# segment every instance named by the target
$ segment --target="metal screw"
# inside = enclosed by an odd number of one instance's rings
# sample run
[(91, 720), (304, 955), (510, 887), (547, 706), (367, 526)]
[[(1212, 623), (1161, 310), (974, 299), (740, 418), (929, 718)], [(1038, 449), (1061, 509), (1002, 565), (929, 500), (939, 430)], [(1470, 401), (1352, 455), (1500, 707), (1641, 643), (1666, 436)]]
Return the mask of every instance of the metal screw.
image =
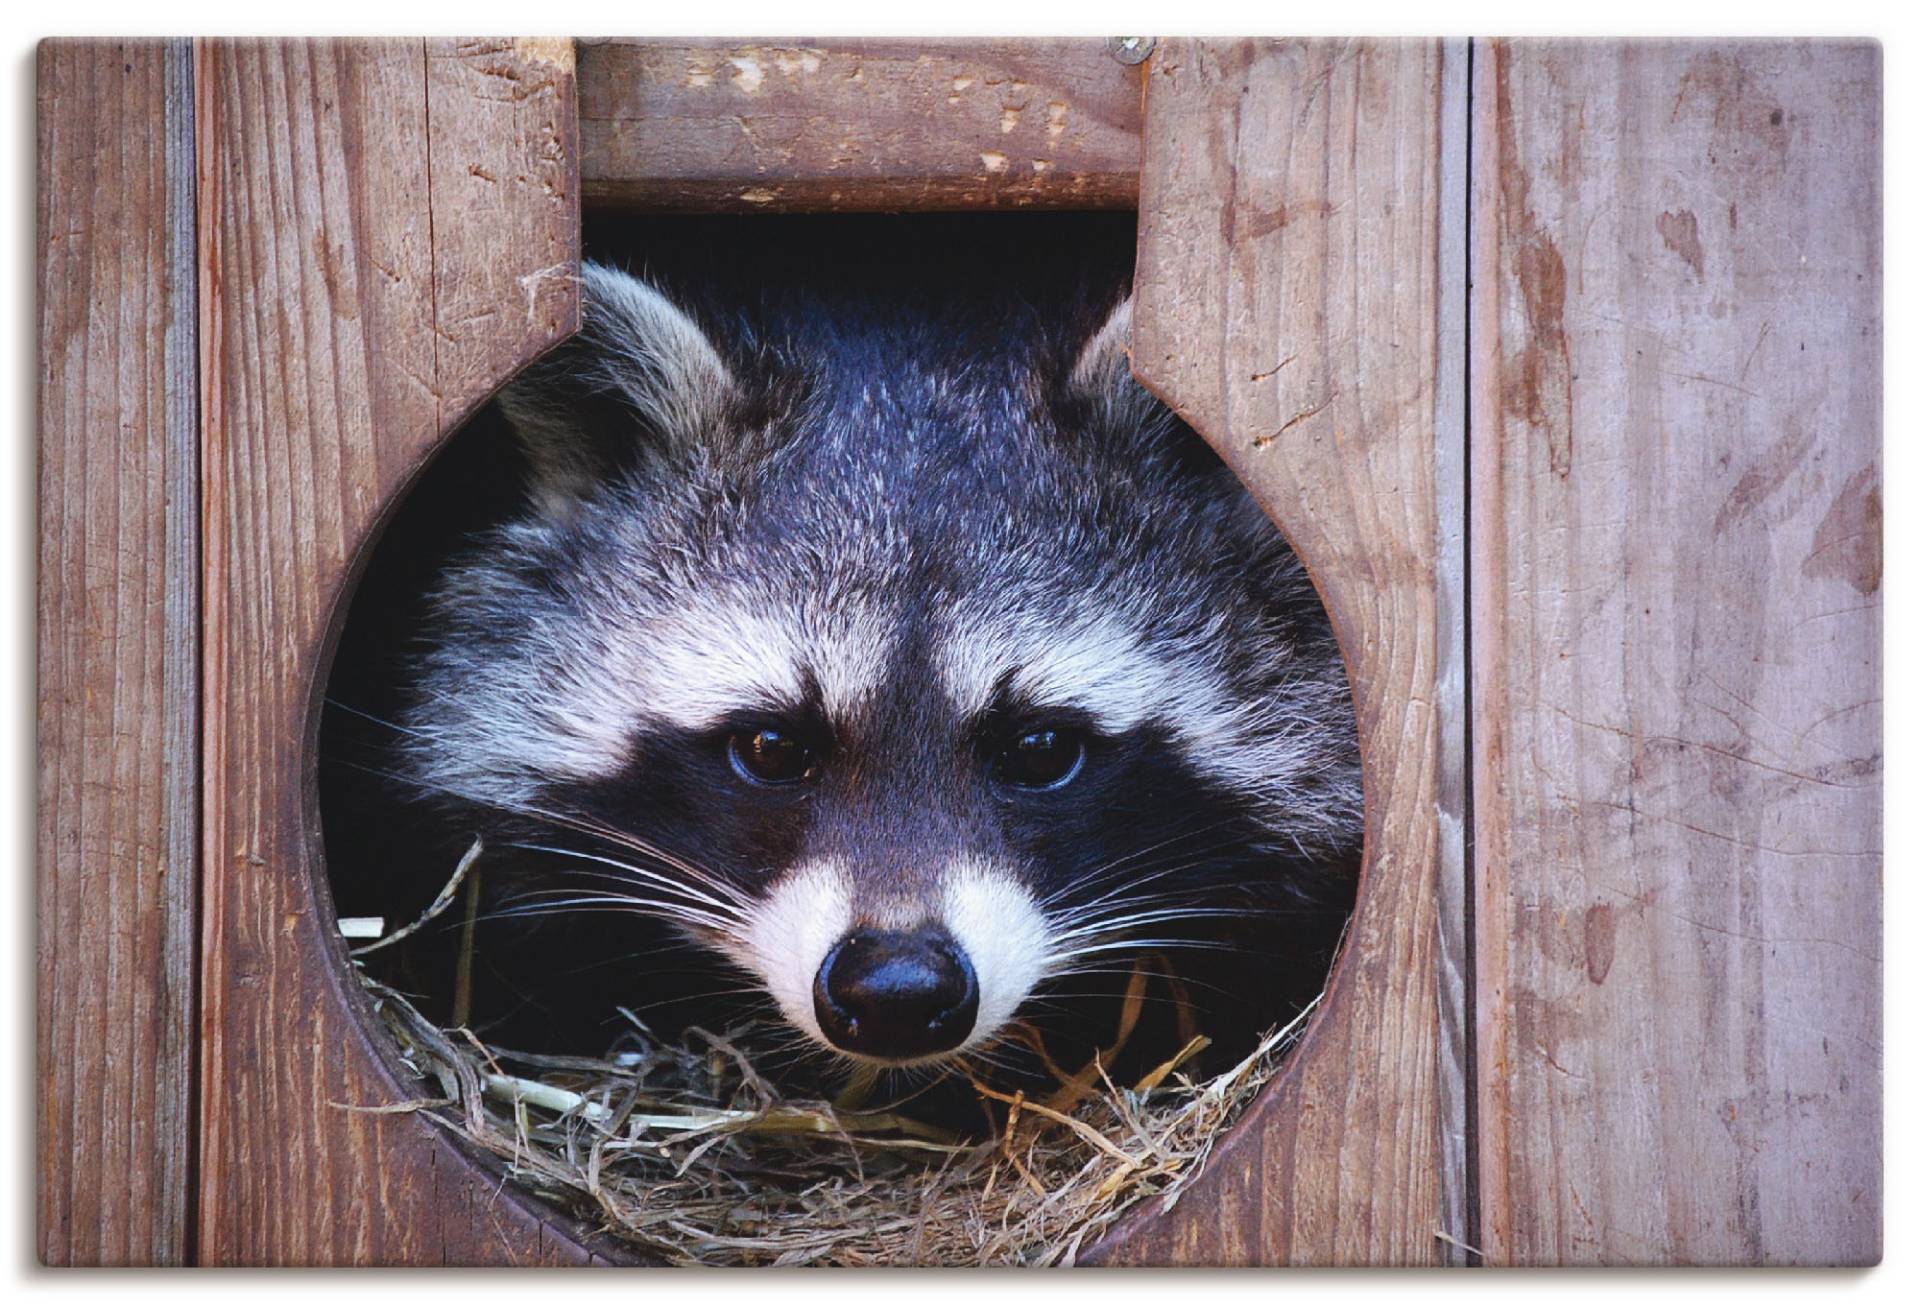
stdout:
[(1108, 47), (1110, 54), (1119, 62), (1126, 65), (1137, 65), (1143, 62), (1151, 55), (1156, 42), (1154, 37), (1129, 36), (1108, 38)]

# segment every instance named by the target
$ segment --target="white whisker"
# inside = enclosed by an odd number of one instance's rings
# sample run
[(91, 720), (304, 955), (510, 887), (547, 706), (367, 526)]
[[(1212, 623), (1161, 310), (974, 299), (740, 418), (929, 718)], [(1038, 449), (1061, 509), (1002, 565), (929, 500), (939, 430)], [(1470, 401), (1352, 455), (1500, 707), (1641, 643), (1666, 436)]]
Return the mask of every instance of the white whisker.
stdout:
[(562, 848), (526, 843), (507, 843), (506, 846), (522, 850), (578, 859), (604, 865), (623, 872), (637, 876), (711, 906), (743, 922), (745, 917), (737, 894), (731, 894), (725, 899), (699, 891), (687, 884), (671, 877), (646, 868), (603, 856)]

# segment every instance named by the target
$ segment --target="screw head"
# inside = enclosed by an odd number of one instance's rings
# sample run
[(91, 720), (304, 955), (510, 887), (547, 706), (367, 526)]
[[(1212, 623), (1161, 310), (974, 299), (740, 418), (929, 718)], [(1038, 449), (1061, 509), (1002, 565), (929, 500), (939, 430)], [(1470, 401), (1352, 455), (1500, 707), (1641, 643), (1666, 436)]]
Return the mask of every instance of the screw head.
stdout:
[(1126, 65), (1136, 65), (1145, 61), (1151, 54), (1156, 43), (1155, 38), (1146, 36), (1109, 37), (1108, 46), (1110, 54), (1119, 62)]

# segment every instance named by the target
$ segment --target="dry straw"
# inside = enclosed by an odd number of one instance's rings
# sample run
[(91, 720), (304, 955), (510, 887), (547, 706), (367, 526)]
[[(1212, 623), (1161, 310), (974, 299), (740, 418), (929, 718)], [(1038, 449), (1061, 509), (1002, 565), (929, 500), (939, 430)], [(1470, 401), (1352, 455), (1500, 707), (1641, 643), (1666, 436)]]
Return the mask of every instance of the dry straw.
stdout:
[[(963, 1140), (902, 1114), (780, 1095), (742, 1048), (751, 1038), (693, 1030), (681, 1044), (655, 1037), (637, 1018), (608, 1059), (523, 1055), (484, 1045), (467, 1030), (437, 1028), (399, 994), (363, 975), (409, 1069), (435, 1093), (405, 1104), (497, 1156), (517, 1182), (661, 1262), (706, 1265), (1069, 1265), (1126, 1211), (1147, 1201), (1169, 1209), (1204, 1165), (1216, 1140), (1279, 1069), (1312, 1009), (1270, 1034), (1244, 1059), (1211, 1079), (1193, 1081), (1181, 1067), (1207, 1043), (1196, 1036), (1177, 1055), (1132, 1084), (1114, 1084), (1097, 1058), (1040, 1102), (974, 1083), (982, 1098), (997, 1102), (995, 1134), (983, 1141)], [(1116, 1045), (1129, 1035), (1146, 987), (1142, 968), (1123, 1003)]]

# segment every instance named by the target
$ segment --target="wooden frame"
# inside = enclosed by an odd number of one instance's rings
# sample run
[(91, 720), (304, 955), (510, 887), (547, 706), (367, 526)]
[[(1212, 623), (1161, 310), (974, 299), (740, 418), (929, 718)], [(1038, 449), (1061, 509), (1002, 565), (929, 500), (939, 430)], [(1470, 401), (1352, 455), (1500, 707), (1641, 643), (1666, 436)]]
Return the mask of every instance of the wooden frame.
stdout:
[[(1320, 584), (1350, 660), (1367, 759), (1368, 861), (1354, 933), (1308, 1041), (1173, 1211), (1140, 1213), (1092, 1256), (1129, 1263), (1872, 1262), (1879, 1254), (1879, 145), (1877, 49), (1838, 43), (1161, 42), (1143, 66), (1116, 61), (1102, 43), (581, 44), (562, 41), (50, 42), (41, 48), (40, 1254), (47, 1263), (582, 1263), (620, 1255), (524, 1196), (421, 1116), (371, 1112), (408, 1094), (352, 983), (323, 890), (310, 767), (318, 681), (366, 546), (436, 444), (510, 374), (576, 328), (579, 208), (718, 210), (1141, 206), (1135, 372), (1209, 438), (1284, 528)], [(877, 103), (902, 129), (866, 128)]]

